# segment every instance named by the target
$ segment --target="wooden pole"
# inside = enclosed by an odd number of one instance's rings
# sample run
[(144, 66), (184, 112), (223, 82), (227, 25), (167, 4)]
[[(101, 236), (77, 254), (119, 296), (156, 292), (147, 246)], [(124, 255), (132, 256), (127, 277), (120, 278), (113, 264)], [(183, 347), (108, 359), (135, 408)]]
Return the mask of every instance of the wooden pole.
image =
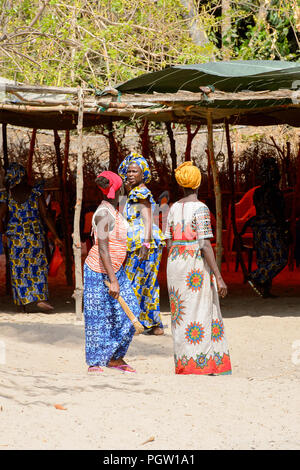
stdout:
[(150, 152), (149, 145), (149, 121), (146, 119), (144, 119), (141, 131), (141, 144), (142, 154), (147, 160), (149, 157)]
[(296, 226), (297, 208), (299, 203), (300, 197), (300, 143), (299, 141), (297, 160), (297, 170), (295, 186), (293, 202), (292, 207), (292, 211), (290, 225), (290, 229), (292, 237), (292, 242), (289, 248), (289, 256), (288, 263), (289, 271), (293, 271), (294, 267), (295, 256), (296, 238)]
[(108, 125), (107, 124), (108, 131), (109, 151), (109, 170), (114, 172), (118, 172), (117, 171), (119, 165), (118, 156), (118, 147), (115, 138), (115, 134), (114, 127), (112, 119), (110, 119)]
[[(11, 294), (11, 275), (10, 270), (9, 253), (7, 244), (7, 240), (5, 236), (2, 237), (3, 243), (3, 247), (5, 255), (6, 263), (5, 271), (6, 279), (6, 294), (9, 295)], [(5, 173), (5, 175), (9, 164), (8, 158), (7, 135), (7, 124), (5, 123), (3, 124), (2, 125), (2, 138), (3, 160), (3, 166)], [(6, 189), (8, 192), (8, 186), (6, 183)]]
[(30, 144), (29, 153), (27, 163), (27, 172), (28, 180), (29, 184), (32, 184), (32, 170), (33, 160), (34, 150), (35, 146), (37, 129), (33, 129), (32, 132)]
[(66, 129), (65, 136), (64, 157), (63, 172), (63, 183), (66, 187), (67, 179), (67, 173), (69, 162), (69, 157), (70, 139), (70, 131)]
[(178, 185), (176, 181), (175, 174), (175, 170), (177, 167), (177, 160), (176, 143), (173, 132), (172, 127), (170, 122), (165, 123), (170, 143), (170, 156), (172, 164), (171, 183), (171, 194), (172, 200), (177, 200), (180, 196), (179, 186)]
[(186, 148), (185, 153), (185, 161), (190, 161), (191, 159), (192, 142), (195, 137), (197, 134), (200, 128), (200, 124), (199, 126), (198, 124), (196, 128), (193, 133), (191, 130), (191, 126), (190, 124), (186, 124), (187, 136)]
[(74, 218), (73, 245), (73, 249), (75, 265), (75, 288), (73, 296), (75, 299), (76, 320), (82, 320), (82, 309), (83, 287), (82, 270), (81, 249), (80, 226), (80, 219), (82, 203), (83, 185), (83, 138), (82, 134), (83, 126), (83, 108), (84, 96), (82, 88), (78, 88), (78, 99), (79, 103), (78, 122), (77, 128), (78, 132), (78, 151), (77, 164), (76, 187), (76, 200)]
[(62, 212), (63, 219), (62, 228), (64, 240), (65, 250), (65, 261), (66, 259), (65, 274), (68, 287), (73, 285), (72, 267), (73, 265), (72, 249), (71, 240), (71, 231), (69, 226), (68, 213), (68, 201), (65, 182), (64, 181), (64, 169), (63, 167), (60, 149), (60, 144), (61, 140), (57, 131), (58, 130), (54, 130), (54, 144), (56, 152), (57, 165), (59, 178), (60, 194), (60, 200)]
[(208, 145), (208, 151), (212, 172), (213, 176), (216, 211), (216, 262), (221, 272), (223, 246), (222, 248), (222, 197), (220, 185), (219, 181), (218, 170), (214, 155), (213, 134), (213, 123), (211, 111), (209, 110), (207, 114)]
[(69, 221), (69, 203), (67, 195), (67, 174), (69, 159), (70, 137), (70, 131), (66, 129), (65, 137), (64, 158), (62, 179), (63, 183), (64, 193), (63, 191), (64, 200), (64, 204), (66, 227), (66, 234), (67, 238), (66, 249), (66, 270), (67, 284), (71, 286), (73, 283), (73, 263), (72, 242), (72, 238), (71, 229)]
[(235, 211), (235, 188), (234, 177), (233, 154), (230, 140), (230, 136), (228, 120), (225, 117), (224, 125), (225, 123), (225, 130), (227, 147), (228, 157), (229, 175), (231, 191), (231, 220), (232, 226), (237, 248), (237, 255), (239, 258), (244, 276), (244, 281), (246, 278), (248, 273), (242, 256), (242, 251), (241, 244), (236, 224)]
[(6, 171), (9, 163), (8, 161), (8, 157), (7, 138), (7, 124), (5, 123), (3, 124), (2, 125), (2, 137), (3, 155), (3, 167), (6, 173)]

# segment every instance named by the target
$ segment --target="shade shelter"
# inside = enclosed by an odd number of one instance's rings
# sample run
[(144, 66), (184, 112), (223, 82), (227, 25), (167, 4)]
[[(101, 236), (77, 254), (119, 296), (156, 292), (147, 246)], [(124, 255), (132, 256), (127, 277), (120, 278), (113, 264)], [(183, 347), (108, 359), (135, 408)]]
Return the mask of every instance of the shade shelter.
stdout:
[[(213, 175), (216, 204), (216, 218), (217, 222), (216, 245), (217, 262), (220, 266), (222, 254), (222, 218), (221, 195), (216, 162), (214, 157), (213, 134), (213, 124), (225, 122), (232, 191), (232, 220), (235, 233), (234, 204), (235, 200), (229, 125), (238, 124), (260, 126), (286, 124), (300, 128), (300, 64), (281, 61), (231, 61), (170, 67), (163, 70), (143, 75), (112, 88), (101, 90), (90, 89), (43, 87), (18, 84), (6, 81), (2, 86), (2, 96), (0, 104), (0, 121), (3, 125), (3, 142), (5, 142), (5, 126), (9, 124), (40, 129), (69, 130), (77, 128), (79, 135), (79, 143), (77, 169), (77, 200), (75, 209), (73, 247), (75, 262), (76, 287), (75, 291), (77, 316), (81, 311), (82, 285), (79, 226), (82, 195), (82, 129), (119, 120), (145, 119), (151, 121), (208, 125), (208, 152)], [(300, 166), (295, 197), (298, 197), (300, 189)]]

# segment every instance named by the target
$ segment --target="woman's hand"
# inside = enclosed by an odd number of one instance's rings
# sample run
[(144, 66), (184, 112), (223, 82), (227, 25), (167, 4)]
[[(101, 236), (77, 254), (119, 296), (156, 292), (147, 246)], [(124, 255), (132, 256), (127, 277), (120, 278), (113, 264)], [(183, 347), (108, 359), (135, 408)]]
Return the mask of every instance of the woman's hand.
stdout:
[(139, 259), (142, 261), (146, 260), (148, 258), (148, 254), (149, 250), (145, 245), (142, 245), (139, 252)]
[(118, 299), (120, 291), (120, 287), (117, 279), (116, 279), (110, 282), (109, 292), (109, 296), (110, 294), (114, 299)]
[(224, 298), (227, 294), (228, 290), (226, 285), (222, 277), (221, 276), (217, 278), (216, 278), (218, 293), (220, 296), (220, 297)]

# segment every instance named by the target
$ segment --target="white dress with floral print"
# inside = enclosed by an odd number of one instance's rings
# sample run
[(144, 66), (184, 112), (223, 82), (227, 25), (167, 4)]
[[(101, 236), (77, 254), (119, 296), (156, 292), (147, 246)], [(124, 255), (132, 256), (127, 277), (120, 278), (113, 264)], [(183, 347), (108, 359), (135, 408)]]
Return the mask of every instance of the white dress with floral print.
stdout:
[(165, 237), (172, 240), (172, 245), (168, 255), (167, 274), (168, 287), (172, 320), (172, 331), (174, 347), (175, 374), (231, 374), (231, 366), (229, 354), (220, 307), (215, 278), (202, 254), (204, 239), (213, 237), (210, 221), (210, 213), (206, 205), (199, 201), (182, 203), (178, 202), (173, 205), (169, 211)]

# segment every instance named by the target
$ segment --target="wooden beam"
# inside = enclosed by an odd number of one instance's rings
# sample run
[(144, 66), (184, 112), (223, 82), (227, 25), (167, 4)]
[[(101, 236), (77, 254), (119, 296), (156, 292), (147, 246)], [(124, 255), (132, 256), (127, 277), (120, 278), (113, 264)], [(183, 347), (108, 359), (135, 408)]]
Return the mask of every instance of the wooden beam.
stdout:
[(295, 258), (296, 236), (296, 229), (297, 207), (299, 206), (300, 196), (300, 142), (299, 140), (298, 148), (297, 161), (296, 166), (297, 164), (297, 169), (295, 187), (293, 200), (292, 207), (292, 211), (290, 223), (290, 229), (292, 237), (292, 241), (289, 248), (289, 256), (288, 263), (289, 271), (293, 271), (295, 262)]
[[(6, 263), (5, 267), (6, 285), (6, 294), (10, 296), (12, 292), (11, 287), (11, 276), (10, 269), (9, 252), (7, 244), (7, 239), (4, 235), (2, 238), (3, 242), (3, 246), (5, 255)], [(5, 172), (5, 174), (9, 164), (8, 157), (7, 134), (7, 124), (5, 123), (3, 124), (2, 125), (2, 135), (3, 157), (3, 167)], [(6, 189), (8, 192), (8, 185), (6, 182)]]
[(220, 185), (219, 180), (218, 170), (214, 155), (213, 134), (213, 125), (212, 114), (210, 110), (207, 113), (207, 119), (208, 141), (208, 150), (209, 156), (213, 177), (214, 185), (214, 189), (216, 209), (216, 260), (218, 267), (221, 273), (222, 257), (223, 250), (222, 243), (222, 197)]
[(83, 185), (83, 131), (83, 106), (84, 96), (82, 88), (78, 88), (79, 109), (77, 131), (78, 129), (78, 152), (77, 161), (76, 184), (76, 200), (74, 216), (73, 246), (74, 259), (75, 263), (75, 288), (73, 296), (75, 300), (75, 304), (76, 320), (82, 320), (82, 310), (83, 288), (82, 270), (81, 249), (80, 226), (80, 220), (82, 203)]
[(56, 156), (59, 179), (60, 189), (60, 201), (62, 213), (63, 220), (62, 227), (63, 236), (64, 240), (65, 254), (65, 274), (68, 287), (73, 285), (73, 279), (72, 270), (73, 262), (71, 240), (71, 233), (69, 225), (68, 214), (68, 201), (65, 183), (64, 182), (64, 172), (60, 149), (61, 140), (57, 131), (58, 130), (54, 130), (54, 144), (56, 152)]
[(2, 138), (3, 156), (3, 167), (6, 173), (6, 171), (9, 163), (8, 160), (8, 156), (7, 137), (7, 125), (8, 124), (4, 123), (2, 125)]
[(233, 154), (230, 139), (230, 134), (228, 121), (226, 118), (224, 122), (225, 128), (226, 139), (227, 147), (228, 158), (229, 170), (229, 175), (231, 191), (231, 222), (236, 243), (237, 251), (237, 255), (239, 258), (242, 269), (244, 276), (244, 281), (245, 281), (248, 273), (242, 256), (242, 250), (240, 238), (237, 230), (235, 214), (235, 192), (234, 173), (233, 158)]
[(27, 163), (27, 170), (28, 180), (29, 184), (32, 184), (32, 170), (33, 160), (34, 150), (35, 146), (37, 129), (33, 129), (32, 132), (30, 143), (29, 153)]

